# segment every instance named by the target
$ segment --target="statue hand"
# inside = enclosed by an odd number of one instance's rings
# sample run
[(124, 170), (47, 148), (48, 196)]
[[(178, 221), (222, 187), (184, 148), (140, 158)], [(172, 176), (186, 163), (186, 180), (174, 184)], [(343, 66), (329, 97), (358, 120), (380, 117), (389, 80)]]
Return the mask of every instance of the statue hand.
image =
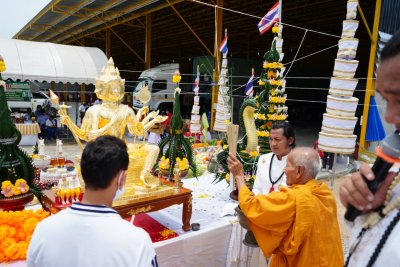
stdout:
[(152, 120), (156, 122), (154, 123), (161, 123), (167, 120), (168, 118), (167, 116), (163, 116), (159, 115), (157, 116)]
[(99, 128), (99, 130), (91, 130), (86, 133), (87, 140), (93, 140), (100, 136), (101, 134), (102, 136), (102, 132)]
[(64, 125), (66, 125), (68, 121), (69, 117), (68, 115), (61, 115), (60, 118), (60, 123)]

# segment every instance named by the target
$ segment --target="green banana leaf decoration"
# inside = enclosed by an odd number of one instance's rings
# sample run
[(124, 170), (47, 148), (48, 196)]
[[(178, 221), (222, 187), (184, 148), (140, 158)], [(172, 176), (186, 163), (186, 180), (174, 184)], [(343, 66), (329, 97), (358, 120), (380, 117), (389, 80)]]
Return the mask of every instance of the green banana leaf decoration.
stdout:
[[(192, 171), (194, 176), (197, 177), (197, 171), (194, 157), (190, 141), (184, 137), (184, 133), (186, 129), (186, 125), (185, 127), (181, 116), (179, 94), (180, 96), (180, 88), (175, 88), (175, 96), (173, 112), (170, 125), (169, 134), (163, 137), (159, 144), (160, 150), (158, 157), (157, 163), (153, 167), (153, 173), (158, 170), (160, 170), (164, 173), (167, 173), (166, 177), (170, 180), (174, 178), (174, 167), (177, 162), (177, 157), (181, 161), (187, 159), (189, 169)], [(169, 166), (160, 163), (167, 160), (167, 158), (169, 162)]]
[[(15, 184), (16, 180), (21, 178), (25, 180), (29, 186), (29, 192), (33, 193), (40, 200), (42, 196), (42, 192), (39, 186), (34, 183), (34, 169), (32, 159), (22, 150), (18, 146), (21, 139), (21, 134), (17, 128), (16, 128), (11, 119), (11, 114), (7, 104), (5, 90), (4, 86), (0, 85), (0, 182), (9, 181), (13, 184)], [(5, 198), (4, 194), (0, 194), (0, 199)], [(0, 81), (2, 81), (1, 72), (0, 74)]]
[(254, 98), (257, 102), (258, 110), (255, 121), (257, 129), (258, 141), (260, 148), (260, 153), (263, 154), (270, 152), (271, 150), (269, 143), (269, 133), (274, 122), (279, 121), (285, 121), (287, 118), (287, 107), (285, 106), (286, 96), (284, 93), (284, 82), (281, 75), (281, 70), (283, 66), (280, 60), (280, 55), (276, 48), (276, 44), (279, 30), (276, 25), (272, 31), (276, 35), (271, 45), (271, 49), (265, 53), (263, 58), (264, 60), (263, 69), (259, 81), (260, 93)]

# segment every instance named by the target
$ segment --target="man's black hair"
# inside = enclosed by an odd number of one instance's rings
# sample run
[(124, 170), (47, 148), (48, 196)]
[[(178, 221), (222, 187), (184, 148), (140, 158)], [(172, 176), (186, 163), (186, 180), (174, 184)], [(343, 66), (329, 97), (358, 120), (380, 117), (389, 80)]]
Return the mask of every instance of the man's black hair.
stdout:
[(293, 128), (288, 121), (279, 121), (272, 124), (271, 130), (274, 129), (283, 129), (283, 134), (288, 140), (291, 136), (293, 139), (293, 143), (289, 146), (292, 148), (293, 148), (297, 145), (295, 143), (296, 141), (295, 132)]
[(400, 31), (397, 31), (387, 43), (383, 49), (381, 53), (380, 60), (383, 61), (387, 60), (400, 54)]
[(86, 187), (92, 189), (105, 189), (110, 186), (112, 179), (122, 170), (127, 170), (129, 162), (129, 158), (126, 143), (114, 136), (101, 136), (87, 144), (82, 154), (81, 163), (81, 170), (84, 182)]

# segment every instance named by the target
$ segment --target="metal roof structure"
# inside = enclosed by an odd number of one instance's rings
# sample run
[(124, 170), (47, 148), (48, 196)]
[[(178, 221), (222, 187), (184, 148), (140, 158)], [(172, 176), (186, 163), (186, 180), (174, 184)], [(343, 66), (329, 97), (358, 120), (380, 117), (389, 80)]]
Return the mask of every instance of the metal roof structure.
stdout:
[[(200, 55), (212, 55), (215, 43), (216, 13), (222, 12), (222, 27), (228, 29), (229, 39), (229, 49), (231, 56), (260, 60), (263, 53), (269, 49), (272, 34), (266, 34), (260, 37), (257, 26), (260, 19), (274, 4), (275, 0), (262, 1), (256, 0), (246, 1), (234, 0), (111, 0), (53, 0), (13, 37), (18, 39), (100, 47), (108, 55), (113, 57), (117, 65), (122, 69), (143, 69), (145, 60), (146, 26), (150, 17), (151, 27), (151, 65), (155, 65)], [(340, 35), (342, 23), (346, 13), (346, 0), (324, 0), (318, 1), (298, 0), (296, 1), (283, 1), (282, 21), (285, 23), (334, 35)], [(313, 52), (337, 43), (338, 38), (327, 35), (319, 34), (309, 31), (301, 53)], [(293, 57), (304, 33), (302, 29), (286, 26), (284, 30), (284, 55), (289, 59)], [(372, 25), (375, 1), (361, 1), (361, 5), (367, 22)], [(361, 29), (356, 37), (360, 39), (360, 53), (368, 52), (370, 39), (366, 30)], [(225, 7), (223, 11), (215, 6)], [(360, 29), (364, 27), (360, 22)]]

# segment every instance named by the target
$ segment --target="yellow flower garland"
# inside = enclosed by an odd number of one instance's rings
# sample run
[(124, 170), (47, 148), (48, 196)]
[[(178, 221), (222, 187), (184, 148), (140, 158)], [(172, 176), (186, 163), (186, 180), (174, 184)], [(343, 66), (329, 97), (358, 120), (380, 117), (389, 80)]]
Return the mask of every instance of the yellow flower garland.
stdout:
[(270, 85), (277, 86), (282, 86), (283, 84), (284, 83), (280, 80), (271, 80), (269, 81)]
[(269, 137), (270, 135), (271, 134), (267, 131), (257, 131), (257, 136), (264, 137)]

